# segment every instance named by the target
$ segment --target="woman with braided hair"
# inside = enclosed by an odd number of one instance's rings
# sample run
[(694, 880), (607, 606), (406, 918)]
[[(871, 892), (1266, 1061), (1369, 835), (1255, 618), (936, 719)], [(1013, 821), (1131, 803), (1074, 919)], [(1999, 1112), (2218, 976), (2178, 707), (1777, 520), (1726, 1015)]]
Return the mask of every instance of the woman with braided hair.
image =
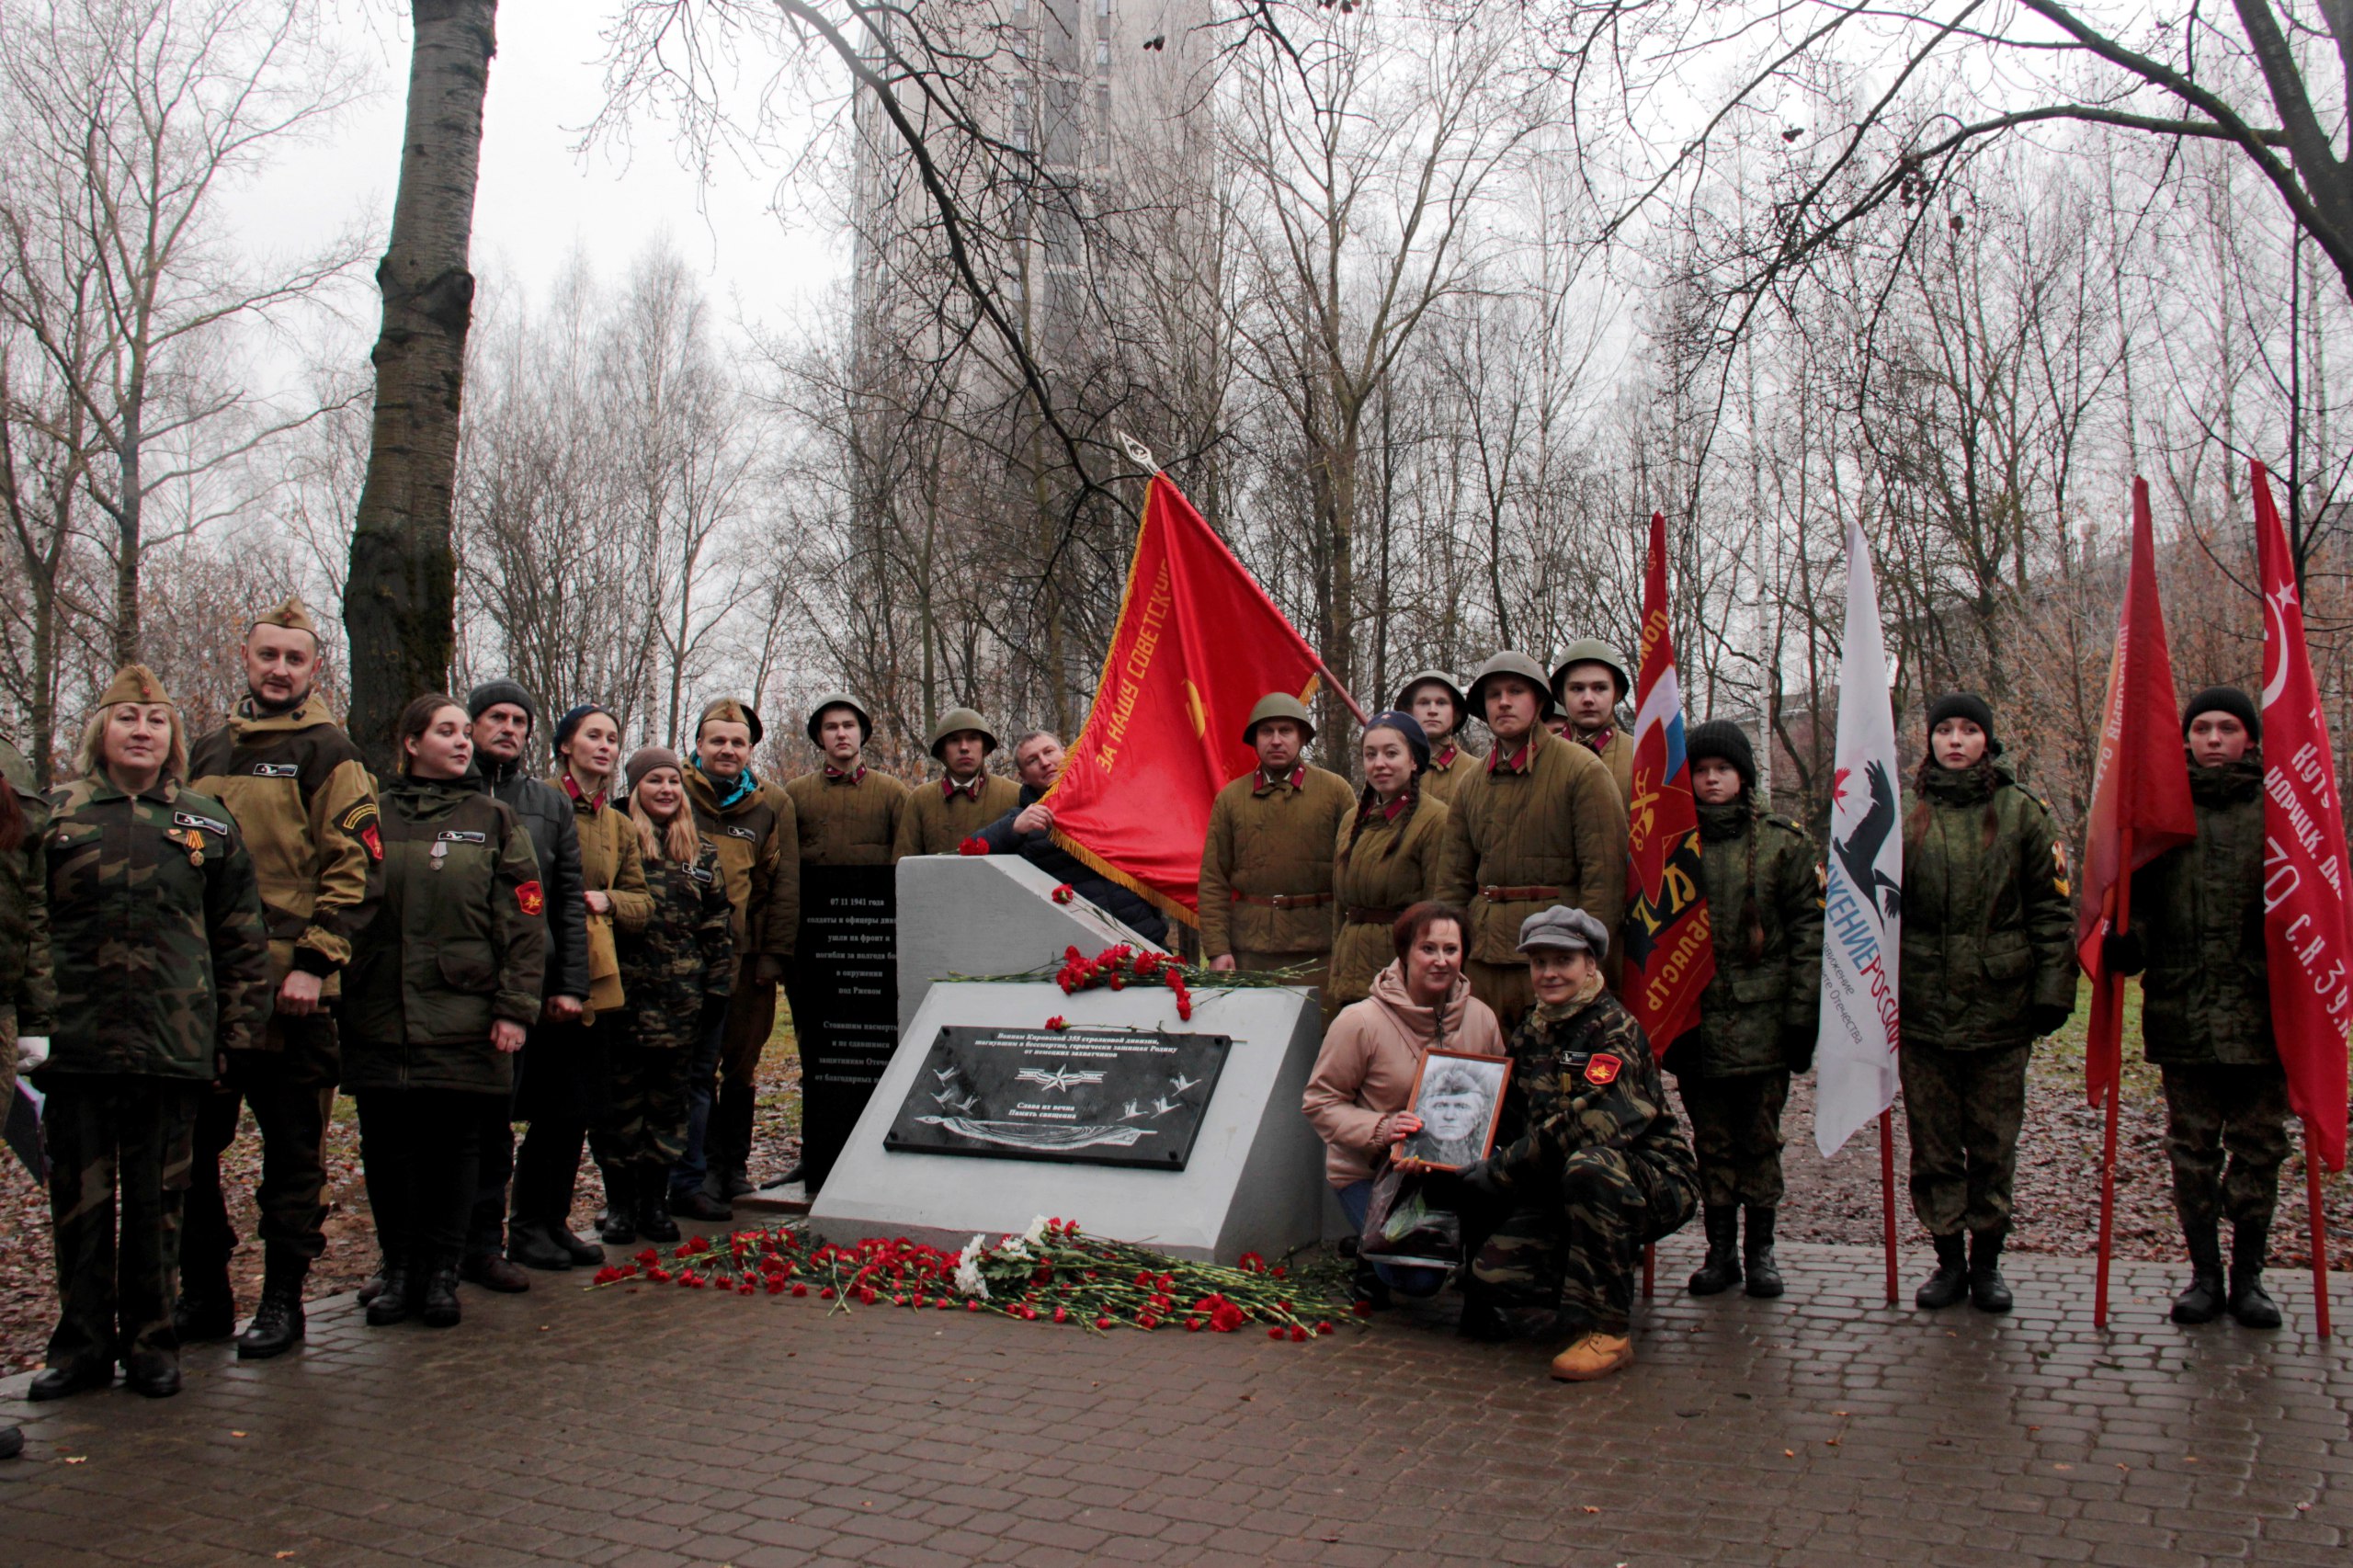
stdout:
[(1392, 710), (1372, 716), (1360, 741), (1365, 782), (1355, 811), (1341, 821), (1334, 858), (1334, 938), (1330, 978), (1323, 992), (1326, 1026), (1341, 1009), (1369, 996), (1376, 975), (1392, 960), (1390, 930), (1405, 909), (1435, 895), (1448, 806), (1423, 791), (1430, 749), (1424, 727), (1410, 713)]
[[(1784, 1290), (1774, 1256), (1774, 1224), (1783, 1188), (1780, 1123), (1791, 1074), (1809, 1067), (1818, 1028), (1820, 959), (1824, 914), (1813, 846), (1795, 822), (1768, 812), (1755, 796), (1756, 763), (1746, 734), (1727, 720), (1695, 725), (1686, 742), (1702, 847), (1701, 885), (1709, 904), (1716, 970), (1699, 1005), (1697, 1027), (1670, 1044), (1665, 1064), (1676, 1074), (1691, 1128), (1708, 1249), (1704, 1264), (1688, 1281), (1692, 1295), (1711, 1295), (1744, 1282), (1751, 1297), (1778, 1298)], [(1746, 1240), (1741, 1244), (1741, 1209), (1746, 1209)]]

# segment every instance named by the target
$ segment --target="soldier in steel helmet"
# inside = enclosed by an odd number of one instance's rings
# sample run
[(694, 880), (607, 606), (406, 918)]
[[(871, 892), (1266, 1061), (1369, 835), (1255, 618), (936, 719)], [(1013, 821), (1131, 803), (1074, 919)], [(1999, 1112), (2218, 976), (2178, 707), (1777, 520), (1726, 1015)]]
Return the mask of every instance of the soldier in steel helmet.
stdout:
[(1533, 1004), (1528, 962), (1518, 949), (1518, 929), (1527, 916), (1559, 903), (1581, 908), (1614, 930), (1623, 913), (1628, 834), (1626, 804), (1605, 767), (1588, 748), (1547, 734), (1540, 722), (1553, 702), (1544, 670), (1524, 653), (1506, 651), (1489, 660), (1473, 680), (1469, 697), (1496, 740), (1489, 757), (1459, 788), (1450, 808), (1438, 898), (1470, 912), (1468, 971), (1474, 993), (1511, 1028)]
[(1315, 731), (1307, 709), (1295, 696), (1277, 691), (1262, 697), (1245, 721), (1242, 739), (1256, 752), (1257, 766), (1220, 790), (1212, 803), (1202, 855), (1199, 896), (1201, 947), (1212, 971), (1264, 971), (1315, 966), (1302, 983), (1322, 985), (1332, 948), (1333, 862), (1338, 833), (1356, 801), (1347, 779), (1302, 760)]
[(1460, 784), (1485, 760), (1469, 748), (1462, 739), (1462, 729), (1472, 716), (1467, 696), (1453, 675), (1432, 667), (1409, 676), (1398, 689), (1392, 708), (1411, 713), (1422, 726), (1431, 755), (1421, 779), (1421, 790), (1427, 799), (1450, 803)]
[(1633, 686), (1630, 666), (1623, 653), (1600, 639), (1584, 638), (1571, 643), (1555, 665), (1552, 678), (1552, 691), (1566, 723), (1564, 737), (1582, 744), (1603, 762), (1630, 808), (1632, 798), (1633, 744), (1631, 735), (1616, 727), (1617, 708), (1628, 699)]
[(911, 791), (901, 817), (892, 858), (893, 861), (911, 855), (955, 854), (963, 843), (1019, 805), (1019, 787), (1011, 780), (986, 772), (987, 757), (998, 749), (999, 742), (990, 723), (974, 709), (961, 706), (946, 711), (932, 729), (928, 748), (944, 771), (938, 782)]

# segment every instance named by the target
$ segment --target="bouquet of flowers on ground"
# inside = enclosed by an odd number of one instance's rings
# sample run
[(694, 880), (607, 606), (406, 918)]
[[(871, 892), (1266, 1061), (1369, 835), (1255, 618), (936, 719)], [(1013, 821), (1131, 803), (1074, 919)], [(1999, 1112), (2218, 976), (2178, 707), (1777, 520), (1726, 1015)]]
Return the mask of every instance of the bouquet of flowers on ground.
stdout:
[(1269, 1338), (1301, 1343), (1335, 1332), (1335, 1323), (1355, 1310), (1250, 1252), (1231, 1267), (1175, 1258), (1140, 1246), (1087, 1235), (1073, 1221), (1040, 1216), (1021, 1234), (973, 1238), (961, 1250), (941, 1249), (902, 1238), (868, 1238), (847, 1245), (824, 1242), (799, 1224), (733, 1233), (722, 1244), (696, 1235), (676, 1246), (667, 1259), (650, 1246), (627, 1262), (597, 1270), (591, 1288), (642, 1283), (744, 1295), (815, 1296), (843, 1312), (859, 1305), (992, 1313), (1028, 1322), (1074, 1324), (1095, 1333), (1181, 1326), (1190, 1332), (1231, 1333), (1264, 1326)]

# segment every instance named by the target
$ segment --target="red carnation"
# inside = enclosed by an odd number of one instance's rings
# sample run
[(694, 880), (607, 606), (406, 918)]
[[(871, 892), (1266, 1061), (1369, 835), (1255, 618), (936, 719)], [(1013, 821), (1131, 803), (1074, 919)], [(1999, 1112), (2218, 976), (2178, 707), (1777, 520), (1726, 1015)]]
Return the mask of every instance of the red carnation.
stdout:
[(1203, 1325), (1203, 1320), (1197, 1316), (1188, 1316), (1185, 1321), (1185, 1325), (1188, 1332), (1196, 1333), (1199, 1332)]
[(1097, 1330), (1108, 1331), (1113, 1324), (1113, 1319), (1107, 1315), (1097, 1317), (1095, 1321), (1095, 1325)]
[(1066, 1018), (1061, 1015), (1055, 1015), (1047, 1019), (1044, 1027), (1049, 1030), (1057, 1031), (1066, 1030), (1068, 1027)]
[(966, 836), (959, 845), (959, 854), (966, 856), (985, 856), (991, 853), (990, 846), (986, 841), (977, 836)]
[(1051, 1314), (1051, 1321), (1056, 1324), (1065, 1324), (1068, 1320), (1068, 1312), (1065, 1307), (1057, 1304)]
[(1310, 1336), (1307, 1328), (1295, 1324), (1290, 1328), (1289, 1336), (1293, 1343), (1305, 1343)]
[(1074, 890), (1071, 884), (1065, 882), (1057, 885), (1051, 890), (1051, 900), (1058, 904), (1069, 904), (1074, 899)]
[(1284, 1336), (1284, 1330), (1279, 1325), (1268, 1328), (1267, 1333), (1269, 1339), (1280, 1341)]

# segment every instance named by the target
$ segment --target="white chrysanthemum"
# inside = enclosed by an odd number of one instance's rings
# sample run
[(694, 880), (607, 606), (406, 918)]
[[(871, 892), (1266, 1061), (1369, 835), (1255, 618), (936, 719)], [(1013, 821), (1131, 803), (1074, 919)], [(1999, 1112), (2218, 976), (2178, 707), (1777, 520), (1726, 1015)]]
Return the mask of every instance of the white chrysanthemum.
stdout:
[(1040, 1244), (1044, 1238), (1051, 1221), (1047, 1216), (1040, 1215), (1033, 1218), (1023, 1236), (1024, 1241), (1032, 1245)]
[(975, 1234), (961, 1253), (953, 1276), (953, 1283), (961, 1295), (986, 1300), (989, 1296), (988, 1288), (979, 1264), (986, 1250), (982, 1235)]

